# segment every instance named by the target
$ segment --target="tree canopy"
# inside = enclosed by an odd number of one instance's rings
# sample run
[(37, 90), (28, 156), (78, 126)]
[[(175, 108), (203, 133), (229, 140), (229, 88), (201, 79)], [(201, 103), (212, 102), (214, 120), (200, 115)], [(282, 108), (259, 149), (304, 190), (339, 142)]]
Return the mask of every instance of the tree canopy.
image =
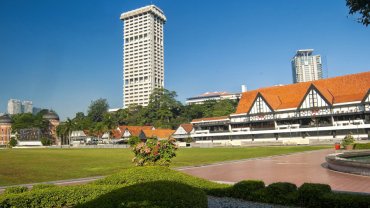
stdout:
[(69, 134), (75, 130), (87, 130), (89, 134), (101, 137), (103, 133), (108, 132), (112, 133), (112, 130), (116, 129), (118, 125), (152, 125), (158, 128), (176, 128), (182, 123), (187, 123), (196, 118), (220, 116), (228, 115), (234, 112), (238, 102), (231, 100), (222, 100), (218, 101), (212, 100), (206, 101), (202, 104), (184, 105), (176, 99), (177, 95), (175, 91), (171, 91), (161, 88), (159, 88), (154, 90), (150, 98), (148, 106), (131, 105), (124, 109), (121, 109), (115, 112), (108, 112), (108, 104), (106, 99), (99, 99), (91, 102), (86, 116), (83, 112), (78, 112), (73, 119), (68, 119), (60, 124), (57, 129), (57, 133), (61, 137), (63, 141), (67, 141)]
[(105, 113), (108, 111), (109, 106), (107, 100), (101, 98), (97, 100), (91, 102), (90, 106), (88, 108), (88, 118), (89, 116), (91, 120), (95, 122), (99, 122), (103, 120), (104, 114)]
[(349, 14), (353, 15), (358, 13), (361, 16), (356, 20), (360, 23), (361, 23), (367, 27), (370, 23), (370, 0), (346, 0), (346, 4), (348, 8), (349, 6)]

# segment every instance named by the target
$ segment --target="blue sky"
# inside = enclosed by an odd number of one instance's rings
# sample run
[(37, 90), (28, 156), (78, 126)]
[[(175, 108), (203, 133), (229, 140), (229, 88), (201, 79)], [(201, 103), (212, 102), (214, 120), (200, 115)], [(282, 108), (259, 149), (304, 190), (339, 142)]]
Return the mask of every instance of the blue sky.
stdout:
[(85, 112), (91, 101), (100, 98), (106, 98), (112, 108), (122, 106), (122, 24), (119, 18), (121, 13), (153, 3), (163, 10), (168, 20), (165, 26), (165, 88), (178, 92), (178, 99), (183, 102), (188, 97), (211, 91), (224, 91), (239, 92), (241, 84), (246, 84), (249, 89), (280, 84), (288, 84), (292, 82), (290, 59), (298, 49), (313, 48), (317, 54), (322, 54), (324, 61), (324, 70), (329, 72), (329, 77), (366, 71), (370, 71), (370, 29), (354, 21), (354, 17), (349, 16), (344, 0), (282, 0), (251, 1), (239, 0), (226, 1), (218, 0), (186, 0), (181, 1), (165, 0), (108, 0), (62, 0), (0, 0), (0, 74), (1, 79), (0, 112), (5, 112), (7, 100), (11, 98), (32, 100), (35, 106), (55, 109), (62, 118), (73, 117), (75, 113), (81, 111)]

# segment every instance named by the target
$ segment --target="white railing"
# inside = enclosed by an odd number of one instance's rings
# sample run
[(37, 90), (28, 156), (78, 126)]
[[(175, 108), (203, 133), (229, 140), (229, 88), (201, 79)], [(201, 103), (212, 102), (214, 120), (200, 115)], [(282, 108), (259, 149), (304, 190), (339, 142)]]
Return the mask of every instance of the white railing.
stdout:
[(211, 132), (208, 130), (197, 130), (193, 133), (198, 134), (208, 134)]
[(249, 127), (246, 127), (242, 128), (232, 128), (232, 131), (235, 132), (246, 131), (250, 131), (250, 128)]
[(334, 126), (340, 126), (355, 125), (361, 125), (365, 124), (364, 120), (360, 119), (356, 120), (352, 120), (340, 121), (336, 121), (334, 122)]

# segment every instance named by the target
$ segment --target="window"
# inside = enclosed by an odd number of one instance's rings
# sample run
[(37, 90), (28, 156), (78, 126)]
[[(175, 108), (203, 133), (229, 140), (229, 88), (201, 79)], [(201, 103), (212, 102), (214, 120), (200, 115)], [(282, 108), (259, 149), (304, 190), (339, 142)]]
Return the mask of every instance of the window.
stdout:
[(259, 97), (256, 102), (257, 113), (262, 113), (263, 111), (263, 101), (261, 97)]
[(313, 90), (312, 89), (309, 93), (309, 99), (310, 107), (318, 107), (318, 100), (317, 93)]

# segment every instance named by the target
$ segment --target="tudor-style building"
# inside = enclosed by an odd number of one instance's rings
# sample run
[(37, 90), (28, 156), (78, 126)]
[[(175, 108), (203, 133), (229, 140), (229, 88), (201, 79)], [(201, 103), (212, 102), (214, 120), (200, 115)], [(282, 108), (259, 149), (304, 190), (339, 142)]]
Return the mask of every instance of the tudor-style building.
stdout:
[(370, 132), (370, 72), (355, 74), (319, 80), (288, 85), (263, 88), (243, 93), (235, 113), (224, 117), (196, 119), (192, 121), (195, 131), (191, 136), (198, 142), (208, 142), (212, 141), (225, 142), (229, 142), (235, 144), (242, 144), (243, 142), (264, 141), (270, 141), (289, 142), (306, 144), (321, 140), (331, 140), (342, 139), (346, 134), (351, 133), (358, 139), (369, 138)]
[(194, 129), (192, 124), (188, 123), (184, 123), (179, 126), (173, 134), (173, 138), (174, 138), (178, 141), (184, 141), (188, 138), (191, 138), (191, 134), (194, 133)]

